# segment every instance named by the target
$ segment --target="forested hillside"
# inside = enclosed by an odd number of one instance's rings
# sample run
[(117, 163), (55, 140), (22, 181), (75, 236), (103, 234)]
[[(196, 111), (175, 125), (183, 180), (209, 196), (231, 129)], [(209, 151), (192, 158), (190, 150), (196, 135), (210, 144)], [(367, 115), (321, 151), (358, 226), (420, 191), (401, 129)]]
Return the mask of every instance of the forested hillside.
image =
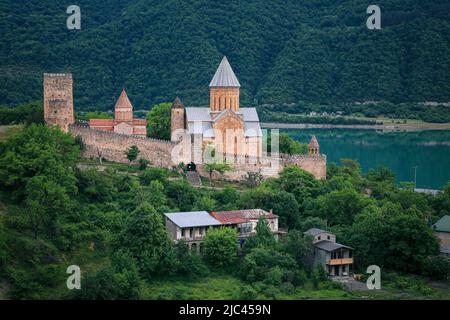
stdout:
[(377, 2), (382, 11), (382, 30), (367, 30), (366, 23), (368, 2), (359, 0), (234, 0), (219, 2), (204, 0), (187, 1), (173, 0), (78, 0), (76, 4), (81, 7), (81, 30), (69, 31), (66, 27), (66, 8), (73, 3), (62, 1), (40, 0), (0, 0), (0, 104), (13, 105), (42, 98), (42, 72), (73, 72), (75, 103), (78, 110), (110, 110), (123, 85), (137, 109), (148, 109), (152, 104), (172, 100), (177, 94), (189, 105), (202, 105), (208, 102), (208, 84), (223, 55), (227, 55), (242, 85), (241, 92), (243, 105), (270, 103), (296, 103), (300, 101), (319, 103), (376, 100), (383, 100), (397, 103), (415, 101), (450, 101), (450, 0), (381, 0)]

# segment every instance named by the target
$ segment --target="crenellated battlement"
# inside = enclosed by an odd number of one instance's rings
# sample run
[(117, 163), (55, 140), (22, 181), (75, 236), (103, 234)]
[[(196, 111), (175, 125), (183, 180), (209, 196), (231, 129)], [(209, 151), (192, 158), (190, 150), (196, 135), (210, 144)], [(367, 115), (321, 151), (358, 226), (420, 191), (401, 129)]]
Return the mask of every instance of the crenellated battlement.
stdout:
[(50, 78), (62, 78), (60, 77), (72, 79), (72, 74), (70, 73), (44, 73), (44, 79), (45, 77)]
[[(172, 156), (176, 157), (179, 152), (176, 147), (186, 148), (183, 142), (164, 140), (146, 137), (145, 133), (135, 134), (134, 130), (124, 127), (136, 119), (129, 117), (117, 125), (106, 128), (102, 126), (94, 127), (91, 122), (81, 120), (75, 121), (74, 116), (72, 86), (73, 81), (71, 73), (44, 73), (44, 117), (47, 124), (60, 126), (63, 131), (68, 132), (73, 136), (81, 138), (85, 146), (83, 155), (88, 158), (99, 158), (122, 163), (129, 163), (126, 154), (127, 149), (132, 146), (137, 146), (140, 152), (138, 158), (148, 159), (153, 165), (168, 168), (178, 165), (181, 160), (187, 163), (192, 161), (196, 163), (200, 174), (208, 176), (210, 174), (203, 169), (205, 162), (200, 151), (200, 159), (195, 159), (199, 154), (192, 148), (186, 152), (186, 158), (177, 159), (173, 160)], [(308, 154), (296, 155), (289, 155), (280, 153), (252, 155), (248, 154), (244, 155), (236, 154), (224, 155), (223, 159), (232, 166), (232, 170), (225, 173), (224, 178), (231, 180), (242, 180), (248, 172), (259, 172), (265, 177), (275, 177), (286, 165), (296, 165), (312, 174), (318, 179), (326, 179), (326, 167), (327, 159), (325, 155), (320, 154), (317, 139), (313, 136), (308, 147)], [(177, 97), (172, 108), (172, 128), (184, 128), (184, 108)], [(133, 110), (124, 90), (116, 105), (116, 111), (124, 109)], [(120, 125), (124, 125), (120, 130), (116, 130)], [(146, 126), (139, 122), (137, 126)], [(231, 100), (230, 109), (234, 106)]]
[(97, 136), (102, 136), (105, 138), (116, 139), (127, 140), (131, 138), (134, 139), (138, 139), (146, 141), (164, 143), (173, 146), (176, 144), (168, 140), (153, 138), (148, 137), (140, 135), (131, 135), (115, 132), (109, 131), (105, 131), (97, 129), (90, 127), (88, 122), (83, 120), (78, 120), (69, 126), (72, 128), (84, 128), (90, 131), (94, 131)]

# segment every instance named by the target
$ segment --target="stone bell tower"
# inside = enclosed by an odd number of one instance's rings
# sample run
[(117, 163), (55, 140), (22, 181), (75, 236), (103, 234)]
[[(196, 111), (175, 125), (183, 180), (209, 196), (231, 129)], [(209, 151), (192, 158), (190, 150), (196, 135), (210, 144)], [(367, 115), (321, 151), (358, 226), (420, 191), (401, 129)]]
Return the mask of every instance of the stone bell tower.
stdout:
[(185, 108), (181, 101), (177, 96), (173, 103), (171, 109), (171, 141), (176, 142), (178, 139), (176, 134), (176, 130), (181, 129), (185, 129)]
[(320, 155), (320, 149), (319, 144), (317, 140), (315, 135), (313, 135), (308, 146), (308, 154), (311, 155)]
[(226, 57), (224, 56), (213, 78), (210, 83), (210, 109), (211, 113), (219, 113), (226, 109), (229, 109), (235, 112), (239, 112), (239, 102), (240, 84)]
[(72, 88), (72, 75), (69, 73), (65, 74), (59, 73), (54, 74), (52, 73), (44, 73), (44, 121), (50, 126), (58, 125), (62, 131), (67, 132), (69, 131), (69, 125), (74, 123), (73, 93)]

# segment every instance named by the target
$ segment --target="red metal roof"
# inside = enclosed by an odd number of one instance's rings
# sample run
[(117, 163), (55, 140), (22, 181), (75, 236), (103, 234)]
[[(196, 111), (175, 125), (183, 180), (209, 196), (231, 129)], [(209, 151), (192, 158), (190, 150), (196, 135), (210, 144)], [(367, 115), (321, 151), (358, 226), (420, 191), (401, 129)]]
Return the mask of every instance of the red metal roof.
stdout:
[(114, 124), (114, 120), (112, 119), (90, 119), (89, 121), (89, 125), (92, 126), (113, 126)]
[(211, 212), (211, 214), (214, 218), (218, 220), (223, 224), (237, 224), (244, 223), (250, 220), (258, 220), (259, 218), (263, 218), (270, 219), (277, 218), (278, 216), (270, 212), (260, 209), (249, 209), (247, 210), (221, 211), (217, 212)]
[(147, 120), (143, 119), (133, 119), (133, 124), (136, 125), (142, 125), (146, 126), (147, 124)]

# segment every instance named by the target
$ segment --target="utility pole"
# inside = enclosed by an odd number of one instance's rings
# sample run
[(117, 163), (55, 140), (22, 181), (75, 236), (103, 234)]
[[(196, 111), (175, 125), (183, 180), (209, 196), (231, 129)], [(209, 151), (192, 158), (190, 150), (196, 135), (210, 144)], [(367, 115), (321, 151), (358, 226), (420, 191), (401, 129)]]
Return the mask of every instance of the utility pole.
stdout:
[(413, 167), (414, 169), (414, 192), (417, 186), (417, 170), (418, 166), (417, 165)]

